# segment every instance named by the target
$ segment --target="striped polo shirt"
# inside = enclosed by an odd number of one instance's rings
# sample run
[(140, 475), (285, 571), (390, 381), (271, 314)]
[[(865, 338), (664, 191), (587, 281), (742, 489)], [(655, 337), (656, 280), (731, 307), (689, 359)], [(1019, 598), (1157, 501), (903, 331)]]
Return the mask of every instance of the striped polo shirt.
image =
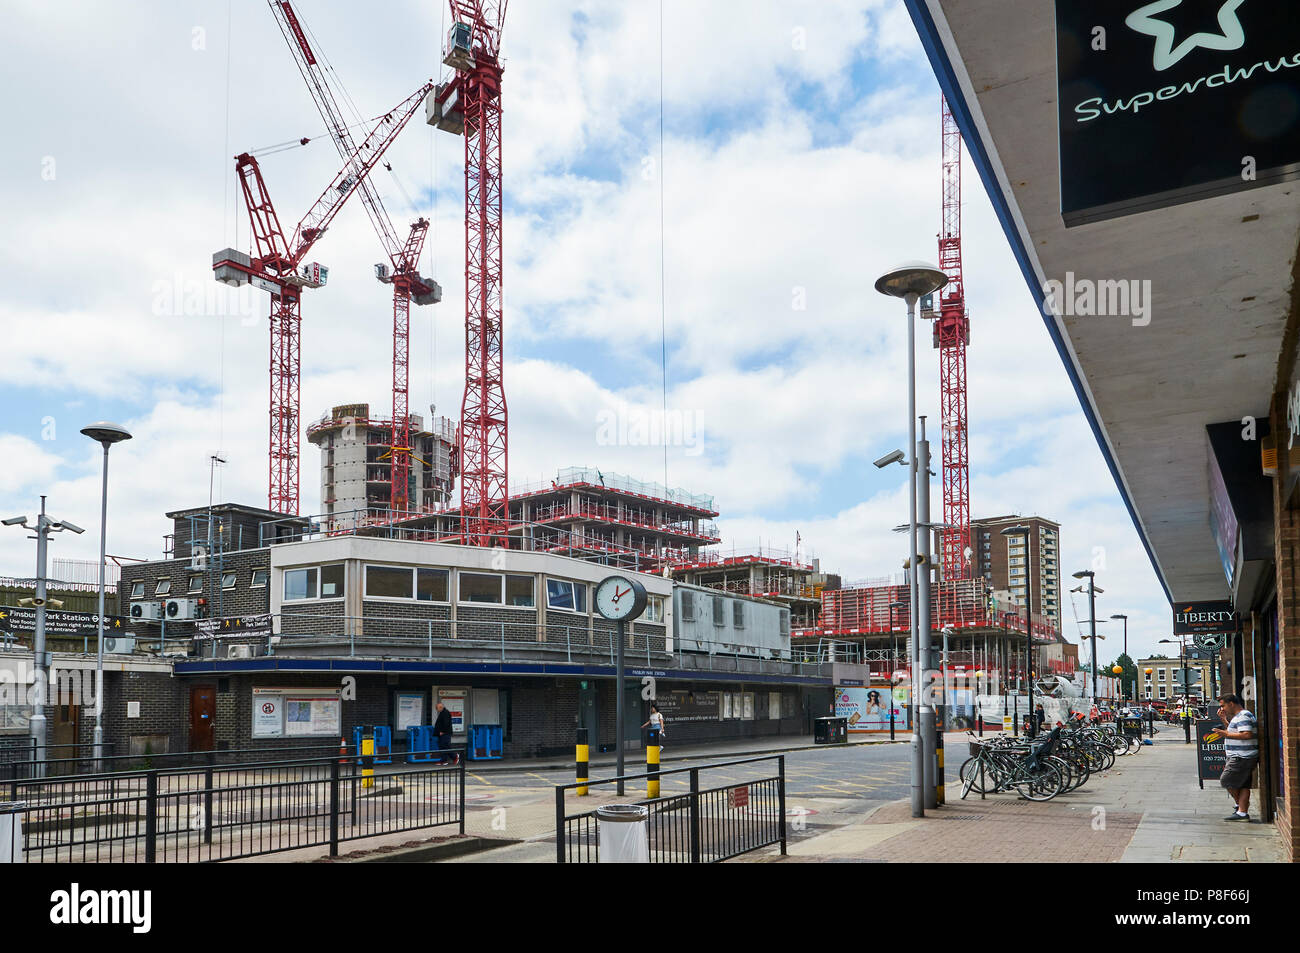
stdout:
[(1256, 718), (1250, 711), (1243, 709), (1232, 718), (1228, 726), (1228, 730), (1234, 732), (1250, 731), (1254, 735), (1249, 739), (1233, 739), (1229, 738), (1224, 740), (1225, 757), (1258, 757), (1258, 744)]

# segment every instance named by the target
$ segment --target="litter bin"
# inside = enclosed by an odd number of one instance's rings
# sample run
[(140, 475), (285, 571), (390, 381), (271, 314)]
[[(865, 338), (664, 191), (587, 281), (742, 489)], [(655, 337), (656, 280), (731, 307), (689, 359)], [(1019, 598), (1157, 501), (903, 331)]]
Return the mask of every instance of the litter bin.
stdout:
[(843, 743), (847, 741), (847, 719), (842, 717), (827, 717), (817, 718), (814, 723), (814, 744), (828, 744)]
[(0, 802), (0, 863), (24, 863), (24, 844), (22, 830), (22, 812), (26, 807), (25, 802)]
[(648, 808), (641, 805), (608, 805), (597, 808), (596, 813), (598, 821), (598, 862), (603, 863), (648, 863)]

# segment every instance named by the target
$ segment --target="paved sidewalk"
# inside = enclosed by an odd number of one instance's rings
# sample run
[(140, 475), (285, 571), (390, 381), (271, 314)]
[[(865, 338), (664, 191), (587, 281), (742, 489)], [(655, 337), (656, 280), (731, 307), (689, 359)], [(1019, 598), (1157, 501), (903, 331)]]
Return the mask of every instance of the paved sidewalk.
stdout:
[[(1158, 740), (1137, 755), (1119, 758), (1111, 772), (1091, 778), (1083, 788), (1041, 804), (1006, 794), (960, 799), (960, 788), (948, 783), (949, 803), (919, 819), (912, 818), (908, 801), (894, 801), (846, 824), (794, 841), (784, 859), (771, 850), (742, 859), (761, 862), (1178, 862), (1283, 862), (1284, 850), (1273, 824), (1224, 822), (1231, 809), (1227, 795), (1217, 783), (1198, 788), (1193, 747), (1173, 738)], [(959, 764), (953, 763), (948, 774), (953, 777)]]

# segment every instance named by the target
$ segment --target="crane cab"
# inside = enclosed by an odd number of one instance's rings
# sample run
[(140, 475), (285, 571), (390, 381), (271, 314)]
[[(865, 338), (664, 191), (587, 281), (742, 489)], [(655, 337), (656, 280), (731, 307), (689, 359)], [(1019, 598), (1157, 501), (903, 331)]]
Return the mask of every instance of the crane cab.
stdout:
[(472, 32), (469, 23), (457, 22), (452, 25), (447, 37), (443, 62), (446, 66), (461, 71), (468, 71), (473, 67), (474, 61), (471, 49), (471, 42)]

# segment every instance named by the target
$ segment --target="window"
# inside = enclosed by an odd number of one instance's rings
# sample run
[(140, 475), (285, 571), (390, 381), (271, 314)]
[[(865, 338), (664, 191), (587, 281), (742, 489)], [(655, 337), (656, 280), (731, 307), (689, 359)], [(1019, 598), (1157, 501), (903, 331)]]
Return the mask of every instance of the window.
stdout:
[(416, 599), (420, 601), (449, 602), (449, 571), (444, 569), (418, 569), (416, 575)]
[(144, 581), (135, 581), (132, 584), (130, 599), (140, 599), (144, 597)]
[(548, 578), (546, 582), (547, 588), (547, 604), (548, 608), (586, 613), (586, 584), (569, 581)]
[(283, 601), (293, 601), (338, 598), (343, 597), (344, 568), (342, 564), (334, 564), (325, 566), (286, 570), (283, 575)]
[(745, 629), (745, 607), (743, 602), (737, 600), (733, 602), (733, 627), (736, 629)]
[(165, 596), (169, 594), (171, 583), (169, 578), (161, 578), (157, 581), (155, 593), (156, 596)]
[(264, 588), (268, 586), (269, 580), (269, 569), (254, 569), (252, 573), (251, 584), (251, 588)]
[(505, 581), (506, 605), (517, 607), (527, 607), (531, 608), (535, 606), (534, 589), (534, 580), (532, 576), (520, 575), (507, 575)]
[(203, 578), (202, 574), (191, 574), (188, 579), (188, 593), (195, 593), (201, 592), (203, 588)]
[(1166, 670), (1161, 668), (1158, 672), (1158, 680), (1162, 682), (1166, 680)]
[(409, 567), (399, 567), (366, 565), (365, 570), (365, 597), (411, 599), (413, 592), (413, 569)]
[(222, 574), (222, 589), (233, 589), (236, 587), (237, 579), (237, 572), (226, 572)]
[(1164, 700), (1167, 696), (1167, 691), (1165, 685), (1161, 684), (1159, 687), (1159, 698)]
[(788, 636), (790, 633), (791, 617), (789, 609), (782, 609), (780, 617), (780, 632), (782, 636)]
[(464, 602), (498, 604), (502, 604), (502, 576), (495, 574), (489, 574), (463, 572), (459, 573), (459, 601)]
[(664, 620), (663, 601), (662, 597), (656, 596), (648, 596), (646, 609), (644, 620), (650, 623), (662, 623)]
[(694, 608), (694, 593), (689, 591), (681, 591), (681, 613), (683, 621), (694, 621), (695, 617)]
[(725, 601), (720, 597), (713, 597), (713, 624), (716, 626), (725, 626)]

